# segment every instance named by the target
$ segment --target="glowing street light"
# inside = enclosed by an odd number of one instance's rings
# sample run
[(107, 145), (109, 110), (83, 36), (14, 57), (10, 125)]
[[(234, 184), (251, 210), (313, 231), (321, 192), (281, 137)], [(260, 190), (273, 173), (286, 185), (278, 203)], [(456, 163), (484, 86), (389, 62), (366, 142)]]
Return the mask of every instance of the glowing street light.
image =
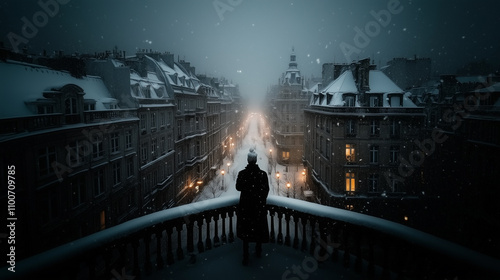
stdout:
[(222, 190), (225, 190), (224, 180), (224, 176), (225, 172), (223, 168), (221, 171), (222, 177)]
[(231, 164), (228, 162), (227, 165), (228, 172), (229, 172), (229, 168)]
[(287, 197), (289, 197), (289, 192), (291, 185), (290, 181), (289, 183), (288, 181), (286, 185), (287, 189)]
[(277, 172), (276, 173), (277, 180), (278, 190), (278, 196), (279, 194), (279, 189), (280, 175), (279, 171)]

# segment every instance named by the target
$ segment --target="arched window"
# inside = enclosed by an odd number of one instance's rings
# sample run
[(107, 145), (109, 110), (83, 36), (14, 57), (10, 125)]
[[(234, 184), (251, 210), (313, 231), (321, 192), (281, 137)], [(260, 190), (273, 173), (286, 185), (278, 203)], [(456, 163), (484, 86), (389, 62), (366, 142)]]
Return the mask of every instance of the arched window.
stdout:
[(77, 114), (77, 102), (76, 98), (72, 97), (68, 98), (66, 98), (65, 103), (65, 114)]

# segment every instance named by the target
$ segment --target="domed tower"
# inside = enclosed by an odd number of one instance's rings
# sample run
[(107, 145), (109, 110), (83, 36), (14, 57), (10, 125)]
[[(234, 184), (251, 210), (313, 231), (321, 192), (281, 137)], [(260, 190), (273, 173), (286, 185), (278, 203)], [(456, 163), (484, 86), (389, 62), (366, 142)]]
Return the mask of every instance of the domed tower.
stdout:
[(296, 59), (296, 57), (293, 46), (292, 48), (292, 52), (290, 55), (289, 67), (283, 75), (281, 82), (281, 85), (302, 85), (302, 79), (300, 71), (297, 67), (298, 65)]

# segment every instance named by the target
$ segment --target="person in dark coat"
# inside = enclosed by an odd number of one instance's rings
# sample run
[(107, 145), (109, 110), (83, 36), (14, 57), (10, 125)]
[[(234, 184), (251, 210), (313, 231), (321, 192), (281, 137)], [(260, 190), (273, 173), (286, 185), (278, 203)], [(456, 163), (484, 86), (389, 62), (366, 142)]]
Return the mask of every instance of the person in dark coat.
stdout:
[(256, 163), (257, 159), (257, 155), (252, 148), (248, 154), (248, 164), (245, 169), (239, 172), (236, 183), (236, 189), (241, 192), (237, 213), (237, 235), (243, 242), (243, 265), (247, 265), (249, 258), (249, 242), (256, 242), (256, 255), (260, 258), (262, 251), (262, 243), (269, 243), (269, 234), (267, 218), (266, 200), (269, 192), (269, 186), (266, 172), (260, 169)]

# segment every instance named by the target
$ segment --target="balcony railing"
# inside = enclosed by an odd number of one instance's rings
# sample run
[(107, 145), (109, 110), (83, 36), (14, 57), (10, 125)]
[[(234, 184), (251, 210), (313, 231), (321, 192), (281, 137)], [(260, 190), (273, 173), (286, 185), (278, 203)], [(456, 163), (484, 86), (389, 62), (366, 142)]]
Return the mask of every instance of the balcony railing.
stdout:
[[(268, 201), (270, 236), (272, 242), (308, 252), (325, 265), (329, 262), (338, 262), (357, 271), (361, 277), (399, 278), (456, 279), (500, 279), (500, 261), (461, 246), (400, 224), (367, 215), (288, 198), (271, 196)], [(0, 278), (15, 277), (21, 279), (112, 279), (117, 271), (131, 275), (136, 279), (145, 278), (156, 269), (161, 270), (166, 266), (185, 258), (186, 254), (201, 254), (205, 251), (234, 241), (238, 196), (233, 196), (207, 200), (161, 211), (132, 220), (18, 262), (13, 274), (4, 267), (0, 273)]]

